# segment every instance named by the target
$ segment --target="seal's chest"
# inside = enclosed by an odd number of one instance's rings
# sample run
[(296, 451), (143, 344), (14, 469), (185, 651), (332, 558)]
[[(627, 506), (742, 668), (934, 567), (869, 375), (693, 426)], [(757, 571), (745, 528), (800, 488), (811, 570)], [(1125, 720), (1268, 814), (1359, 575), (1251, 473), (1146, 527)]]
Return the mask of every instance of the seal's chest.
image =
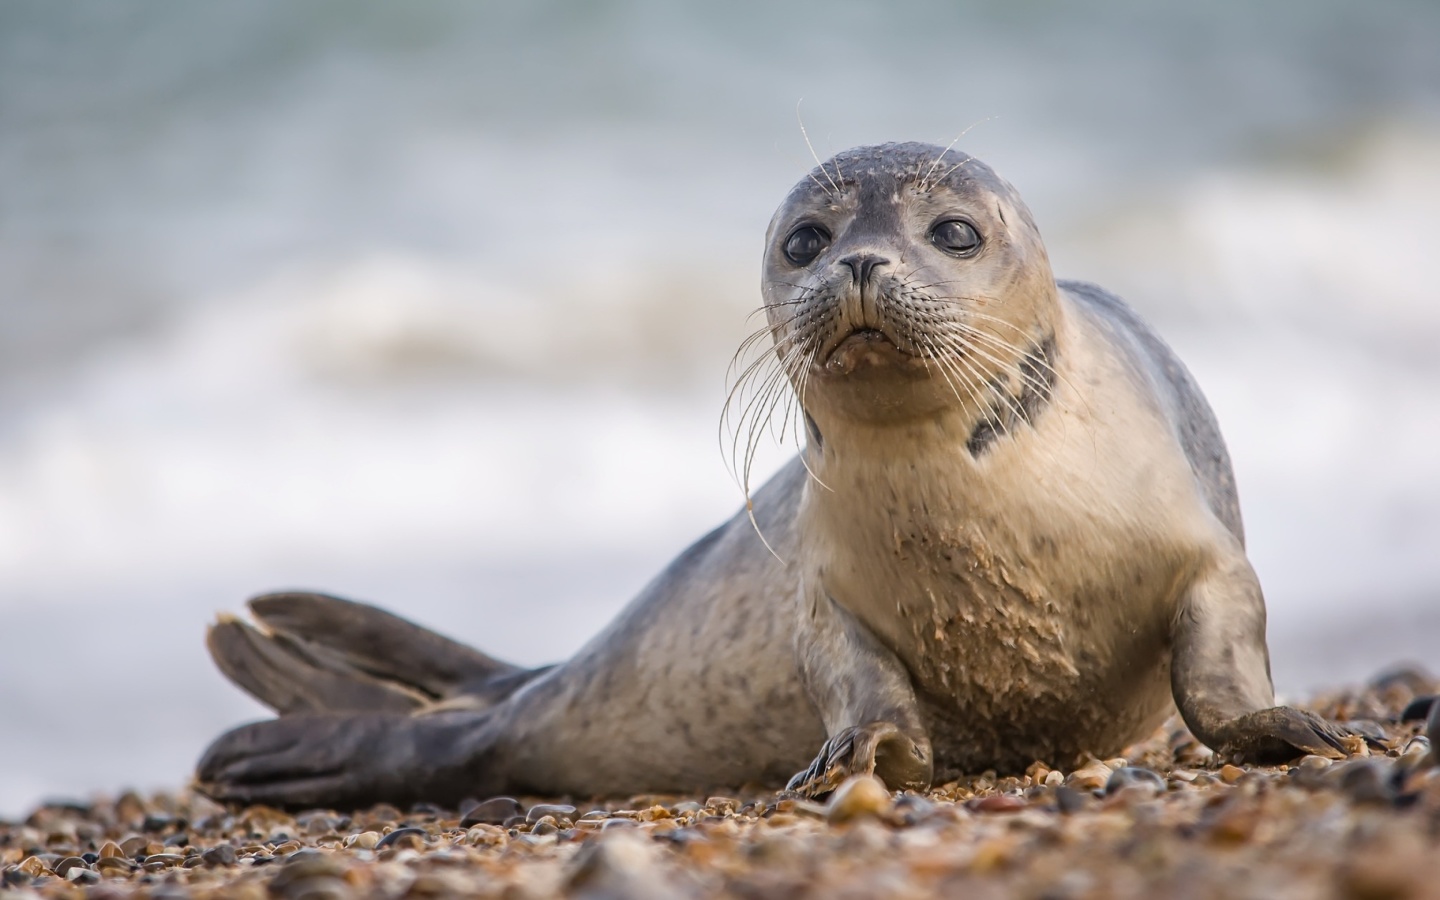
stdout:
[(1160, 554), (1124, 554), (1093, 538), (1082, 546), (1040, 529), (1021, 533), (1001, 522), (969, 522), (940, 526), (933, 519), (895, 534), (889, 616), (880, 613), (871, 626), (884, 635), (922, 685), (932, 692), (954, 696), (965, 693), (1012, 697), (1082, 693), (1091, 679), (1107, 670), (1118, 653), (1148, 658), (1162, 638), (1167, 620), (1166, 601), (1173, 579)]

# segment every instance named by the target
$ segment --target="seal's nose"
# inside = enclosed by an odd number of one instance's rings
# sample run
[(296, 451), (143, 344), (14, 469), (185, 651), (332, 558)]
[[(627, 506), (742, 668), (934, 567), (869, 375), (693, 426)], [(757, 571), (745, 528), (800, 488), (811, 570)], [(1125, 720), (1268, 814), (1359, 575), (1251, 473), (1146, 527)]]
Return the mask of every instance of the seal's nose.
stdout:
[(877, 266), (890, 264), (890, 259), (879, 255), (864, 253), (856, 253), (839, 260), (839, 264), (850, 268), (855, 285), (862, 286), (867, 283), (873, 271)]

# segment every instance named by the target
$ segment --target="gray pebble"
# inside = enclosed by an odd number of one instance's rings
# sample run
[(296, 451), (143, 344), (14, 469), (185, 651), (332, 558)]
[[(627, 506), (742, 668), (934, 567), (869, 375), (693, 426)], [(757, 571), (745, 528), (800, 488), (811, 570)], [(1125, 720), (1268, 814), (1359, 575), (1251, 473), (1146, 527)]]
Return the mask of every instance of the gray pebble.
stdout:
[(1389, 804), (1395, 801), (1397, 794), (1393, 778), (1394, 768), (1389, 762), (1374, 758), (1363, 758), (1345, 762), (1326, 773), (1328, 779), (1357, 802)]
[(1432, 708), (1440, 698), (1435, 695), (1425, 695), (1414, 698), (1403, 710), (1400, 717), (1402, 721), (1425, 721), (1428, 717)]
[(212, 866), (234, 866), (238, 858), (237, 849), (232, 845), (225, 842), (202, 852), (201, 857), (205, 864)]
[(915, 795), (906, 794), (901, 796), (895, 801), (893, 809), (894, 814), (902, 824), (909, 826), (920, 823), (932, 815), (936, 808), (936, 804), (926, 798)]
[(414, 827), (405, 827), (397, 829), (386, 835), (377, 843), (375, 849), (379, 850), (402, 843), (408, 843), (413, 839), (424, 843), (428, 833), (423, 829)]
[(479, 824), (501, 825), (510, 819), (524, 814), (523, 807), (516, 799), (506, 796), (498, 796), (486, 800), (469, 807), (463, 811), (460, 825), (466, 828)]
[(1164, 793), (1168, 787), (1164, 778), (1154, 771), (1141, 767), (1127, 766), (1113, 771), (1104, 787), (1104, 795), (1110, 796), (1128, 788), (1134, 788), (1154, 794)]
[(1072, 788), (1062, 785), (1055, 790), (1055, 798), (1060, 812), (1066, 814), (1074, 813), (1084, 809), (1089, 799), (1086, 795)]

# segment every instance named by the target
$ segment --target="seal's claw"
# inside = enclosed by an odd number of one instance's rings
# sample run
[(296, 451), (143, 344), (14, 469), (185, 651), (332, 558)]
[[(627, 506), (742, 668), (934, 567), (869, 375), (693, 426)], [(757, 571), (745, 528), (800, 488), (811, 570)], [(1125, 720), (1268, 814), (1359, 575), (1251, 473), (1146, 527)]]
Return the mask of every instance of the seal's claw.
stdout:
[(892, 790), (929, 788), (933, 767), (928, 740), (914, 741), (891, 722), (873, 722), (866, 725), (847, 727), (826, 741), (809, 767), (791, 778), (786, 788), (814, 800), (831, 793), (848, 777), (855, 774), (875, 774)]
[(1264, 764), (1282, 763), (1301, 755), (1310, 754), (1339, 760), (1349, 755), (1342, 739), (1349, 734), (1348, 730), (1328, 722), (1313, 713), (1288, 707), (1275, 707), (1257, 711), (1237, 718), (1228, 728), (1231, 734), (1220, 748), (1222, 755), (1248, 762)]

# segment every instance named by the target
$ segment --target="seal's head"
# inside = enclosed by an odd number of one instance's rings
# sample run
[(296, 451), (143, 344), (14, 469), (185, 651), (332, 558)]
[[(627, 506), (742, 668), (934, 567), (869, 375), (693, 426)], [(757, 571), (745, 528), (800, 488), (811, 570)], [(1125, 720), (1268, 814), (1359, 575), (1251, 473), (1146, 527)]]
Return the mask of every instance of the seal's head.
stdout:
[(863, 147), (843, 152), (816, 168), (792, 190), (775, 215), (767, 233), (762, 291), (777, 353), (808, 414), (876, 422), (919, 417), (957, 408), (983, 416), (997, 380), (1025, 377), (1022, 368), (1052, 336), (1057, 292), (1045, 250), (1030, 214), (1014, 189), (978, 159), (933, 145), (906, 143)]

